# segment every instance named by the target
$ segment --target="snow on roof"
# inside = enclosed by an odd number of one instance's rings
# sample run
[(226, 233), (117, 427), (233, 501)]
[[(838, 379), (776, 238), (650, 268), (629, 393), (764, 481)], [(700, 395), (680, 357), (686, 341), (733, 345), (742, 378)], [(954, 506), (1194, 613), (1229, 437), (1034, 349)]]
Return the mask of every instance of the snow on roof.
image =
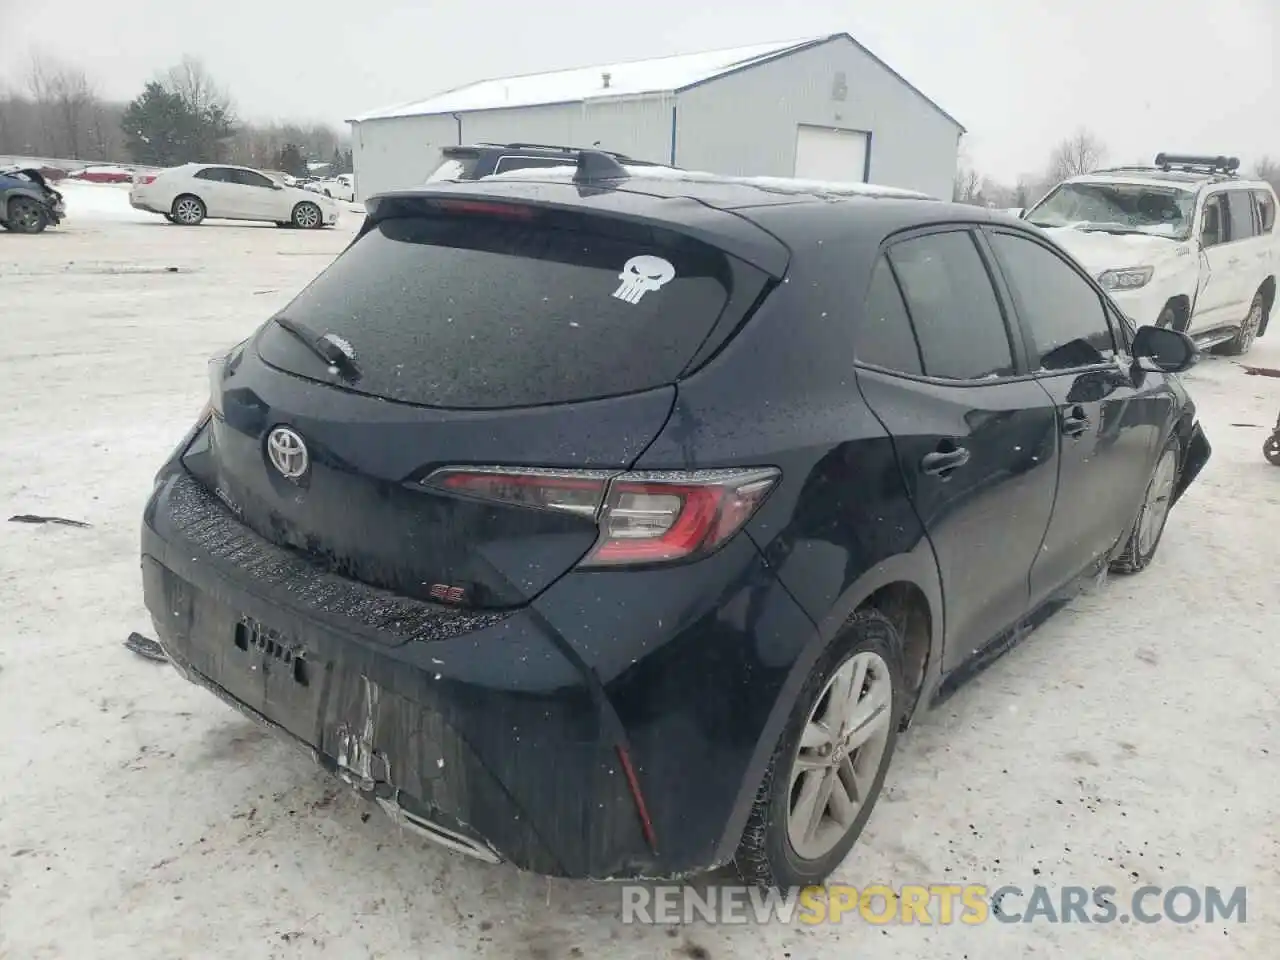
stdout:
[(599, 98), (628, 97), (671, 92), (717, 77), (725, 73), (830, 39), (824, 36), (672, 56), (481, 81), (445, 92), (428, 99), (375, 110), (355, 118), (356, 122), (397, 117), (458, 113), (477, 110), (565, 103)]
[[(937, 198), (923, 192), (874, 184), (846, 181), (829, 181), (782, 177), (754, 176), (731, 176), (659, 165), (645, 166), (631, 166), (623, 164), (623, 168), (629, 177), (636, 180), (659, 179), (690, 183), (746, 185), (768, 192), (795, 195), (806, 195), (822, 197), (853, 197), (857, 196), (936, 200)], [(546, 168), (525, 168), (506, 171), (480, 178), (484, 180), (519, 180), (548, 181), (571, 180), (577, 172), (576, 166), (566, 165)]]

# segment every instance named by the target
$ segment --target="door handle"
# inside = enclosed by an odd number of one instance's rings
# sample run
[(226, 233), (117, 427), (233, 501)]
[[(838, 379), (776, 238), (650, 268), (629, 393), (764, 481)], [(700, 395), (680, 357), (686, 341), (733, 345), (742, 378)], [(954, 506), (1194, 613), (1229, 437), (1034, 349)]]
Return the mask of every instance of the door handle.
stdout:
[(951, 450), (933, 452), (923, 457), (921, 463), (921, 469), (923, 473), (933, 476), (949, 475), (951, 471), (966, 464), (970, 458), (969, 451), (961, 446)]
[(1082, 407), (1077, 406), (1064, 412), (1061, 421), (1061, 428), (1064, 435), (1070, 437), (1078, 437), (1085, 433), (1090, 427), (1090, 422)]
[(1241, 262), (1239, 257), (1233, 257), (1227, 261), (1229, 266), (1237, 266)]

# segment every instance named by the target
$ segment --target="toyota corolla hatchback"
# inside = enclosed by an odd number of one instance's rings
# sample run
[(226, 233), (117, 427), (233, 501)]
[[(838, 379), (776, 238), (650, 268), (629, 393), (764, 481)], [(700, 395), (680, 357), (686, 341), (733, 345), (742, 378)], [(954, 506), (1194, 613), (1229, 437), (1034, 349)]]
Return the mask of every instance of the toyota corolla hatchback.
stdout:
[(1210, 453), (1177, 372), (1195, 360), (1194, 345), (1176, 330), (1130, 328), (1091, 277), (1033, 227), (977, 209), (886, 191), (764, 181), (630, 177), (610, 159), (584, 152), (578, 173), (444, 184), (372, 198), (362, 231), (343, 254), (254, 336), (211, 364), (210, 406), (157, 476), (141, 535), (145, 596), (164, 649), (180, 673), (289, 739), (417, 831), (468, 855), (553, 875), (587, 878), (679, 876), (734, 862), (749, 882), (787, 887), (821, 880), (845, 858), (872, 811), (901, 729), (1058, 604), (1081, 575), (1143, 569), (1154, 556), (1170, 510)]

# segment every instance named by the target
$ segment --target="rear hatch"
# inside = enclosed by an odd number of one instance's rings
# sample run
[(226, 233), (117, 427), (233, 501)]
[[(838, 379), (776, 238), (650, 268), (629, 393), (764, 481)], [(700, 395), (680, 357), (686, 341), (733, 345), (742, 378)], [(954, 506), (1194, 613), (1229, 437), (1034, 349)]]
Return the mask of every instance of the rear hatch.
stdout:
[[(211, 367), (213, 416), (205, 443), (194, 444), (183, 462), (257, 533), (346, 576), (411, 597), (488, 610), (523, 605), (580, 561), (598, 543), (601, 500), (609, 480), (632, 465), (669, 417), (679, 376), (733, 334), (771, 282), (771, 273), (707, 241), (705, 229), (686, 232), (635, 216), (518, 200), (447, 199), (403, 200), (374, 210), (356, 241), (254, 338)], [(750, 225), (721, 212), (740, 233)], [(577, 199), (576, 187), (552, 187)]]

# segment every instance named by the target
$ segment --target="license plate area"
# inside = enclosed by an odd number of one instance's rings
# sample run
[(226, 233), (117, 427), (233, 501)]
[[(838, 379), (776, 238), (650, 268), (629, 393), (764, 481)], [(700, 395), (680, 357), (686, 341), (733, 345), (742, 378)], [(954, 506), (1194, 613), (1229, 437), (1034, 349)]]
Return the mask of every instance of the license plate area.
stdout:
[(322, 723), (330, 670), (327, 664), (311, 655), (300, 641), (247, 616), (241, 616), (223, 633), (222, 652), (215, 673), (210, 677), (238, 700), (309, 744), (316, 746), (321, 742)]

